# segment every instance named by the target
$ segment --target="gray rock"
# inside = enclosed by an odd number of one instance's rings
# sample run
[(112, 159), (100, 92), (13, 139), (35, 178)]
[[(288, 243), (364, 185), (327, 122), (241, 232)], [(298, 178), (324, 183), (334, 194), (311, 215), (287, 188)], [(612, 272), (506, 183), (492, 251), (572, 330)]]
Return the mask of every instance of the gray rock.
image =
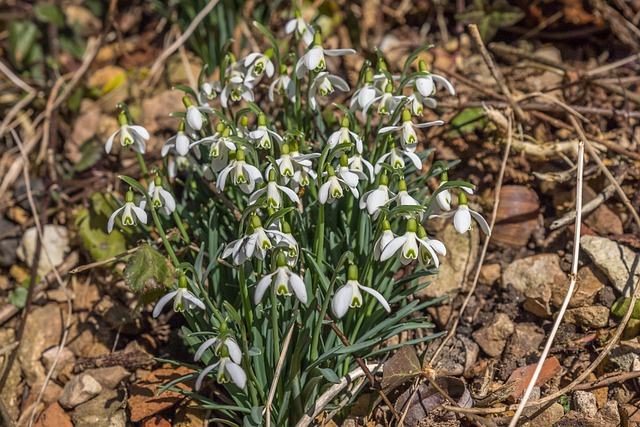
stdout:
[(585, 235), (580, 238), (581, 247), (589, 256), (597, 267), (605, 273), (610, 280), (617, 291), (627, 297), (631, 297), (631, 289), (640, 276), (640, 254), (630, 249), (626, 246), (615, 242), (607, 238), (601, 237), (589, 236)]
[(601, 419), (603, 421), (608, 425), (615, 426), (621, 425), (621, 419), (618, 406), (618, 402), (614, 400), (608, 400), (604, 405), (597, 414), (597, 418)]
[(85, 370), (85, 373), (90, 375), (106, 389), (112, 390), (117, 388), (121, 382), (128, 378), (131, 374), (121, 366), (112, 366), (114, 367), (109, 367)]
[(25, 331), (18, 352), (18, 359), (23, 372), (29, 385), (33, 385), (37, 379), (45, 376), (45, 370), (41, 362), (41, 356), (45, 349), (59, 344), (62, 333), (62, 317), (58, 305), (54, 303), (50, 303), (45, 306), (36, 308), (30, 313), (26, 320)]
[(87, 402), (77, 406), (73, 411), (71, 417), (75, 427), (125, 427), (127, 424), (127, 419), (124, 407), (125, 394), (124, 390), (119, 391), (113, 390), (104, 390), (101, 394)]
[(595, 395), (591, 392), (587, 391), (575, 391), (573, 398), (574, 409), (588, 417), (595, 417), (598, 411)]
[(640, 369), (640, 358), (640, 344), (636, 338), (635, 340), (623, 341), (618, 345), (614, 346), (609, 355), (609, 361), (621, 369), (628, 372)]
[(517, 324), (515, 327), (514, 333), (509, 337), (505, 351), (510, 355), (517, 359), (520, 359), (532, 353), (536, 353), (538, 350), (544, 339), (545, 335), (539, 332), (539, 328), (535, 325)]
[(553, 427), (614, 427), (609, 425), (608, 425), (601, 420), (589, 417), (582, 413), (572, 410), (554, 424)]
[(525, 290), (525, 295), (526, 299), (523, 304), (523, 309), (541, 318), (546, 318), (550, 317), (552, 313), (550, 303), (552, 295), (551, 285), (546, 283), (538, 286), (530, 287)]
[[(72, 351), (65, 347), (64, 347), (61, 352), (58, 360), (56, 365), (56, 369), (53, 375), (54, 379), (59, 371), (67, 365), (75, 363), (75, 356)], [(55, 346), (45, 350), (42, 354), (42, 362), (47, 372), (50, 370), (54, 363), (58, 352), (59, 346)]]
[(506, 313), (498, 313), (494, 318), (492, 323), (474, 332), (472, 336), (475, 341), (485, 353), (492, 357), (497, 357), (501, 355), (505, 347), (508, 338), (515, 330), (514, 324)]
[[(19, 237), (10, 237), (0, 240), (0, 267), (10, 267), (18, 262), (18, 260), (16, 252), (19, 244)], [(15, 224), (1, 216), (0, 217), (0, 235), (12, 228)]]
[(566, 323), (576, 324), (588, 328), (602, 328), (607, 326), (609, 317), (610, 310), (606, 307), (602, 306), (592, 306), (588, 307), (583, 307), (568, 309), (565, 314), (564, 319)]
[(532, 419), (529, 425), (531, 427), (550, 427), (554, 425), (557, 421), (561, 419), (564, 414), (564, 409), (562, 405), (558, 403), (553, 403), (536, 417)]
[(556, 275), (567, 276), (560, 267), (560, 258), (555, 254), (541, 254), (514, 261), (505, 269), (502, 275), (502, 286), (505, 290), (510, 283), (516, 290), (526, 293), (527, 289), (532, 289), (547, 285), (553, 285), (556, 281)]
[[(43, 242), (43, 253), (39, 260), (38, 269), (38, 275), (44, 276), (54, 267), (60, 265), (63, 261), (66, 254), (70, 249), (69, 244), (68, 231), (66, 227), (55, 225), (45, 225), (43, 232), (44, 239)], [(22, 237), (20, 244), (17, 250), (18, 257), (29, 266), (34, 258), (36, 248), (37, 232), (36, 228), (33, 227), (26, 230)]]
[(479, 241), (479, 234), (478, 227), (472, 228), (468, 233), (460, 234), (455, 229), (453, 223), (447, 223), (443, 230), (435, 237), (446, 245), (447, 255), (440, 258), (439, 275), (425, 277), (431, 283), (426, 287), (415, 294), (420, 298), (435, 298), (447, 295), (453, 295), (458, 293), (462, 289), (468, 275), (474, 267), (477, 256)]
[(91, 376), (85, 373), (83, 373), (75, 377), (65, 385), (62, 395), (59, 400), (60, 405), (66, 409), (70, 409), (88, 401), (98, 395), (102, 390), (101, 384)]

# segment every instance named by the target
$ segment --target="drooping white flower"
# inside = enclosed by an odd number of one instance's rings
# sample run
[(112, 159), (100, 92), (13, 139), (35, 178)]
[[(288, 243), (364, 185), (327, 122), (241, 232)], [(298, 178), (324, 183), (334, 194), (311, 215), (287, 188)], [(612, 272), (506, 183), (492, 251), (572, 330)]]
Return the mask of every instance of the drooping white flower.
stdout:
[(275, 170), (270, 169), (268, 173), (268, 181), (266, 186), (254, 192), (249, 199), (249, 205), (256, 203), (263, 195), (267, 195), (264, 203), (266, 206), (278, 210), (282, 204), (282, 198), (281, 193), (283, 193), (290, 199), (292, 203), (296, 204), (300, 203), (300, 199), (294, 191), (287, 187), (277, 184)]
[(418, 155), (408, 150), (405, 150), (400, 147), (392, 146), (390, 151), (379, 158), (374, 168), (376, 175), (382, 170), (382, 163), (388, 163), (394, 169), (399, 169), (401, 170), (405, 168), (405, 163), (404, 158), (405, 156), (409, 158), (418, 171), (422, 169), (422, 162)]
[(388, 84), (393, 84), (402, 78), (399, 76), (394, 76), (389, 73), (387, 65), (383, 58), (379, 58), (377, 66), (376, 74), (373, 75), (372, 80), (372, 84), (381, 92), (385, 91)]
[(313, 42), (314, 38), (314, 31), (312, 27), (302, 18), (300, 13), (297, 9), (295, 12), (295, 17), (287, 22), (285, 25), (285, 34), (291, 34), (295, 32), (298, 37), (304, 41), (307, 46)]
[(146, 140), (150, 139), (150, 134), (144, 127), (136, 125), (129, 125), (127, 115), (123, 110), (118, 117), (120, 124), (120, 129), (110, 135), (105, 144), (105, 149), (106, 153), (110, 153), (115, 137), (120, 133), (120, 142), (122, 147), (132, 146), (133, 150), (141, 154), (144, 154), (146, 150)]
[(407, 98), (403, 95), (399, 95), (397, 96), (393, 95), (393, 85), (390, 81), (385, 88), (385, 92), (381, 95), (376, 97), (369, 101), (369, 103), (364, 106), (363, 110), (363, 114), (366, 114), (371, 106), (378, 104), (377, 110), (378, 114), (383, 115), (393, 115), (400, 102)]
[(342, 78), (323, 71), (318, 74), (311, 85), (309, 91), (309, 101), (310, 105), (313, 110), (317, 109), (316, 93), (318, 93), (322, 96), (332, 94), (336, 88), (344, 92), (346, 92), (350, 90), (348, 83)]
[(386, 134), (391, 132), (400, 130), (402, 133), (401, 145), (406, 150), (414, 152), (417, 145), (417, 136), (415, 128), (424, 128), (439, 125), (444, 125), (443, 121), (439, 120), (424, 123), (414, 124), (411, 119), (411, 114), (409, 110), (405, 109), (402, 115), (402, 124), (398, 126), (388, 126), (381, 128), (378, 132), (378, 134)]
[(247, 378), (246, 374), (240, 365), (243, 356), (234, 340), (232, 345), (228, 345), (229, 338), (218, 348), (217, 354), (220, 358), (219, 361), (209, 366), (202, 371), (196, 380), (195, 389), (200, 390), (205, 377), (213, 370), (217, 368), (218, 371), (216, 379), (218, 383), (222, 384), (232, 382), (241, 389), (245, 389)]
[(189, 129), (195, 131), (196, 133), (200, 131), (203, 127), (204, 122), (207, 118), (203, 114), (210, 114), (214, 113), (210, 106), (204, 105), (197, 106), (192, 103), (190, 98), (186, 94), (182, 99), (184, 104), (187, 109), (185, 119), (186, 124)]
[(417, 232), (418, 228), (418, 224), (414, 217), (408, 220), (406, 231), (404, 235), (396, 237), (385, 246), (381, 253), (380, 261), (385, 261), (398, 254), (399, 259), (403, 265), (408, 265), (411, 261), (419, 258), (421, 248), (427, 251), (436, 267), (439, 267), (439, 260), (437, 256), (436, 251), (444, 256), (447, 252), (443, 245), (437, 241), (432, 241), (428, 242), (418, 237)]
[(471, 227), (471, 218), (475, 219), (479, 224), (481, 229), (488, 237), (492, 234), (489, 226), (485, 219), (478, 213), (470, 209), (467, 204), (467, 196), (465, 192), (460, 192), (458, 198), (458, 207), (456, 210), (442, 214), (432, 215), (428, 218), (448, 218), (452, 216), (454, 217), (454, 226), (458, 233), (462, 234), (468, 231)]
[(363, 110), (368, 105), (378, 96), (382, 95), (382, 91), (373, 85), (373, 73), (368, 69), (365, 74), (365, 78), (362, 87), (358, 88), (351, 97), (350, 106), (350, 111)]
[(295, 84), (291, 78), (287, 73), (287, 66), (283, 64), (280, 69), (280, 75), (270, 84), (268, 94), (269, 99), (271, 102), (275, 102), (275, 95), (277, 94), (281, 96), (284, 96), (291, 101), (295, 101)]
[(322, 46), (322, 37), (319, 31), (314, 34), (313, 43), (309, 50), (299, 59), (296, 65), (296, 75), (299, 80), (310, 71), (314, 71), (320, 73), (326, 69), (325, 55), (330, 56), (342, 56), (357, 53), (352, 49), (324, 49)]
[(372, 181), (374, 180), (374, 168), (372, 164), (368, 161), (362, 157), (361, 153), (355, 152), (353, 156), (349, 158), (348, 163), (351, 169), (360, 171), (365, 173), (365, 167), (368, 172), (369, 180)]
[(242, 66), (241, 62), (236, 62), (234, 55), (228, 52), (229, 65), (227, 68), (225, 75), (225, 83), (220, 95), (220, 101), (223, 108), (228, 108), (230, 100), (234, 102), (238, 102), (243, 99), (250, 101), (254, 101), (253, 86), (254, 80), (252, 80), (246, 76), (246, 68)]
[(385, 298), (377, 291), (369, 287), (361, 285), (358, 280), (358, 268), (353, 264), (348, 267), (348, 280), (345, 285), (339, 288), (336, 292), (332, 300), (332, 308), (333, 312), (337, 318), (342, 318), (347, 312), (349, 308), (360, 308), (363, 304), (363, 299), (361, 290), (373, 296), (384, 308), (388, 312), (392, 311)]
[(350, 187), (356, 188), (360, 180), (368, 180), (369, 178), (365, 173), (360, 170), (352, 168), (349, 164), (348, 160), (347, 155), (343, 153), (340, 158), (340, 163), (339, 168), (335, 171), (337, 177), (343, 181)]
[(180, 123), (178, 131), (175, 135), (171, 137), (166, 141), (161, 150), (161, 154), (164, 158), (171, 148), (175, 148), (175, 151), (181, 156), (186, 156), (193, 142), (190, 138), (185, 131), (185, 123), (184, 121)]
[(421, 244), (419, 248), (418, 261), (426, 270), (433, 261), (437, 268), (439, 262), (437, 258), (436, 253), (442, 256), (446, 256), (446, 248), (443, 243), (438, 240), (429, 238), (426, 231), (422, 225), (418, 225), (418, 238), (425, 244)]
[(436, 88), (435, 86), (435, 82), (443, 84), (445, 88), (451, 95), (455, 95), (455, 90), (452, 84), (442, 76), (428, 72), (426, 64), (424, 60), (420, 60), (419, 65), (419, 71), (423, 74), (415, 78), (414, 83), (414, 89), (418, 91), (423, 98), (430, 98), (434, 93)]
[(217, 97), (218, 93), (220, 93), (222, 89), (220, 82), (214, 81), (216, 82), (203, 82), (200, 87), (197, 95), (199, 105), (205, 105), (211, 100)]
[(320, 153), (301, 154), (298, 150), (298, 145), (294, 140), (291, 144), (287, 142), (283, 143), (280, 152), (280, 156), (276, 161), (280, 174), (284, 178), (283, 182), (287, 185), (292, 178), (296, 185), (291, 187), (297, 192), (297, 187), (309, 185), (309, 177), (315, 178), (315, 172), (311, 171), (312, 165), (312, 159), (319, 157)]
[(338, 144), (347, 143), (351, 143), (355, 144), (358, 153), (362, 153), (363, 149), (363, 145), (362, 140), (359, 135), (349, 129), (350, 124), (348, 118), (344, 117), (342, 120), (341, 126), (339, 130), (332, 133), (329, 137), (327, 143), (331, 149), (335, 148)]
[(377, 218), (380, 212), (380, 208), (388, 204), (395, 195), (389, 190), (388, 185), (389, 181), (387, 175), (383, 174), (380, 178), (380, 182), (378, 188), (369, 191), (363, 194), (359, 202), (360, 209), (367, 209), (367, 212), (375, 219)]
[(303, 279), (298, 275), (292, 272), (287, 264), (285, 254), (279, 251), (277, 259), (277, 267), (274, 272), (266, 275), (258, 282), (254, 298), (254, 302), (256, 305), (260, 303), (269, 285), (273, 284), (275, 289), (276, 295), (280, 295), (289, 296), (293, 293), (303, 304), (307, 304), (307, 291)]
[(220, 335), (207, 340), (202, 343), (194, 355), (194, 361), (199, 361), (207, 350), (208, 349), (213, 346), (214, 355), (219, 357), (223, 346), (227, 346), (231, 358), (235, 360), (241, 359), (242, 355), (242, 351), (234, 338), (230, 336), (220, 337), (226, 335), (228, 328), (226, 324), (222, 323), (220, 327)]
[(115, 220), (115, 219), (120, 212), (122, 212), (122, 224), (126, 226), (132, 226), (136, 224), (136, 218), (145, 225), (147, 222), (147, 215), (143, 207), (136, 206), (134, 200), (134, 194), (131, 188), (127, 192), (125, 198), (125, 204), (113, 212), (108, 221), (107, 228), (108, 233), (112, 232)]
[(385, 219), (382, 224), (382, 231), (381, 235), (375, 243), (374, 246), (374, 259), (378, 261), (380, 260), (381, 254), (385, 247), (390, 242), (396, 237), (392, 231), (391, 232), (391, 227), (389, 221)]
[[(264, 229), (261, 220), (257, 215), (253, 215), (251, 221), (253, 232), (246, 236), (236, 240), (227, 245), (222, 256), (223, 259), (231, 256), (235, 265), (239, 265), (250, 259), (255, 255), (259, 260), (264, 260), (268, 250), (273, 248), (274, 244), (271, 240), (271, 238), (275, 239), (277, 236), (288, 241), (292, 240), (290, 237), (279, 231), (272, 229)], [(291, 243), (297, 245), (294, 239)]]
[[(420, 220), (422, 220), (424, 215), (423, 210), (420, 203), (408, 193), (406, 183), (404, 179), (401, 179), (398, 184), (398, 193), (394, 197), (390, 199), (389, 203), (395, 202), (397, 207), (404, 206), (412, 206), (421, 207), (421, 208), (418, 214)], [(410, 218), (413, 214), (408, 213), (403, 216), (406, 218)]]
[(225, 187), (228, 177), (234, 185), (239, 187), (246, 194), (252, 193), (255, 185), (261, 183), (263, 179), (259, 169), (254, 166), (250, 165), (245, 162), (245, 155), (244, 150), (238, 149), (236, 152), (236, 158), (230, 162), (228, 166), (221, 171), (217, 181), (217, 188), (219, 191), (223, 191)]
[(360, 177), (368, 178), (360, 171), (349, 170), (346, 155), (342, 155), (340, 162), (341, 164), (339, 168), (340, 173), (339, 176), (331, 165), (327, 165), (326, 182), (319, 188), (318, 195), (319, 202), (323, 204), (327, 203), (331, 204), (344, 195), (343, 189), (348, 189), (356, 199), (360, 196), (357, 187)]
[(297, 265), (299, 252), (299, 245), (294, 237), (293, 237), (291, 228), (288, 222), (284, 220), (278, 220), (271, 223), (268, 228), (270, 230), (280, 231), (285, 237), (277, 234), (273, 236), (274, 240), (274, 246), (277, 247), (282, 248), (286, 257), (286, 262), (292, 269)]
[[(452, 196), (450, 190), (447, 188), (443, 190), (439, 190), (436, 196), (435, 200), (439, 208), (443, 211), (451, 211), (451, 206)], [(439, 185), (439, 188), (446, 184), (448, 181), (448, 174), (445, 170), (441, 175), (441, 181)], [(466, 187), (458, 187), (469, 194), (473, 194), (473, 189)]]
[(263, 113), (258, 116), (258, 125), (257, 129), (249, 133), (249, 138), (253, 141), (257, 148), (264, 149), (270, 149), (272, 146), (272, 139), (275, 139), (280, 145), (282, 142), (282, 137), (278, 133), (271, 130), (267, 128), (266, 118)]
[(203, 302), (195, 296), (192, 292), (188, 290), (188, 282), (186, 276), (180, 276), (178, 289), (165, 295), (157, 302), (152, 314), (154, 318), (158, 316), (167, 303), (172, 299), (174, 300), (173, 307), (174, 311), (179, 312), (185, 311), (185, 309), (192, 310), (197, 307), (205, 311), (206, 308)]
[(245, 79), (252, 81), (259, 79), (264, 73), (269, 77), (273, 76), (275, 72), (275, 67), (271, 59), (274, 53), (272, 48), (269, 48), (264, 54), (255, 52), (248, 55), (240, 61), (247, 70), (247, 75)]
[(174, 198), (171, 193), (166, 190), (162, 187), (162, 180), (160, 176), (157, 176), (153, 182), (151, 182), (148, 189), (148, 193), (151, 198), (152, 202), (154, 208), (161, 208), (165, 214), (170, 215), (176, 208), (176, 203)]

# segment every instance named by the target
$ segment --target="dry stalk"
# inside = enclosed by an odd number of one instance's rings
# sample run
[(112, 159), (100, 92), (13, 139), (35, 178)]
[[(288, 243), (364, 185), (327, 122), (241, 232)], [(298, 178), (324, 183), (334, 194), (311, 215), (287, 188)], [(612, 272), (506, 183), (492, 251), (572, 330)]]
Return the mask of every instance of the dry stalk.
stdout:
[(270, 427), (271, 423), (271, 405), (274, 398), (277, 386), (284, 362), (286, 358), (292, 335), (296, 323), (294, 322), (291, 326), (283, 344), (283, 346), (281, 354), (277, 364), (275, 373), (269, 393), (267, 401), (265, 405), (266, 417), (266, 427)]
[(550, 350), (564, 315), (567, 309), (577, 281), (578, 261), (580, 242), (580, 232), (582, 217), (582, 187), (584, 164), (584, 143), (582, 140), (579, 144), (577, 177), (576, 182), (576, 215), (574, 235), (574, 241), (573, 256), (569, 287), (562, 306), (559, 311), (557, 317), (542, 353), (538, 363), (516, 412), (508, 427), (515, 427), (524, 410)]

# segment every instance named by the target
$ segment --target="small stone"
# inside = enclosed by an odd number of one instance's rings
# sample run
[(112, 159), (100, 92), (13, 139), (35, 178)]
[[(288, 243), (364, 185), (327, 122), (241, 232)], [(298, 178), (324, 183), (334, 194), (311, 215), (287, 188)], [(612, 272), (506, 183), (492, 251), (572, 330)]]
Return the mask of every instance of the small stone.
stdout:
[(610, 310), (606, 307), (602, 306), (592, 306), (588, 307), (581, 307), (567, 310), (564, 317), (564, 321), (567, 323), (579, 325), (589, 329), (603, 328), (607, 326), (609, 317)]
[(598, 410), (595, 395), (588, 391), (575, 391), (574, 393), (573, 400), (574, 408), (579, 412), (584, 414), (588, 417), (595, 417)]
[(591, 418), (580, 412), (572, 410), (569, 412), (557, 422), (552, 426), (555, 427), (613, 427), (606, 424), (602, 421), (594, 418)]
[(88, 401), (98, 395), (102, 390), (102, 386), (91, 376), (85, 373), (83, 373), (75, 377), (65, 385), (62, 395), (59, 400), (60, 405), (66, 409), (70, 409)]
[(96, 397), (78, 406), (73, 410), (72, 419), (75, 427), (123, 427), (127, 426), (127, 417), (124, 408), (125, 391), (105, 390)]
[(634, 366), (640, 364), (640, 344), (637, 338), (633, 340), (623, 341), (619, 344), (613, 347), (609, 355), (609, 360), (610, 362), (624, 371), (629, 372), (633, 370)]
[(501, 275), (501, 268), (500, 264), (495, 263), (493, 264), (487, 264), (482, 266), (479, 277), (478, 283), (485, 286), (490, 286), (497, 282)]
[(41, 307), (35, 308), (26, 319), (25, 332), (18, 350), (18, 358), (20, 365), (29, 385), (34, 384), (38, 378), (44, 377), (46, 373), (41, 361), (41, 356), (44, 350), (52, 346), (58, 345), (61, 337), (63, 328), (60, 310), (57, 304), (51, 303)]
[(526, 298), (523, 304), (523, 309), (541, 318), (546, 318), (550, 317), (552, 313), (550, 305), (551, 296), (552, 296), (551, 286), (547, 284), (541, 284), (540, 286), (532, 287), (525, 290), (525, 296)]
[[(45, 225), (43, 233), (44, 238), (42, 244), (44, 254), (45, 250), (48, 256), (41, 256), (38, 265), (38, 275), (44, 277), (52, 268), (60, 265), (63, 261), (66, 254), (70, 249), (69, 244), (68, 231), (66, 227), (55, 225)], [(29, 265), (31, 264), (35, 254), (36, 248), (37, 231), (35, 226), (26, 230), (21, 240), (19, 248), (17, 250), (18, 257), (24, 262)]]
[(58, 403), (56, 401), (51, 405), (43, 412), (34, 427), (74, 427), (72, 423), (70, 418)]
[(509, 337), (514, 331), (514, 324), (506, 313), (498, 313), (494, 318), (492, 324), (485, 326), (472, 334), (474, 340), (486, 354), (492, 357), (497, 357), (501, 355), (503, 350)]
[[(537, 364), (531, 364), (533, 365), (524, 366), (513, 371), (506, 382), (509, 383), (516, 382), (515, 386), (512, 392), (508, 397), (508, 400), (515, 403), (524, 393), (536, 369)], [(562, 369), (556, 357), (554, 355), (553, 357), (546, 359), (543, 365), (535, 384), (538, 387), (540, 387), (560, 373)]]
[[(56, 364), (56, 369), (53, 374), (53, 377), (56, 378), (58, 373), (67, 365), (71, 365), (75, 363), (75, 356), (72, 351), (65, 347), (61, 351), (60, 355)], [(58, 352), (59, 346), (55, 346), (45, 350), (42, 354), (42, 362), (47, 372), (51, 370), (55, 361)]]
[[(586, 306), (594, 304), (597, 295), (608, 281), (605, 275), (601, 272), (593, 265), (589, 265), (581, 268), (578, 272), (578, 279), (574, 293), (571, 298), (568, 308), (573, 308)], [(558, 308), (562, 306), (568, 290), (570, 282), (569, 277), (565, 277), (564, 280), (560, 280), (552, 289), (552, 305)]]
[[(640, 276), (640, 254), (630, 249), (626, 246), (615, 242), (607, 238), (601, 237), (589, 236), (585, 235), (580, 238), (581, 247), (589, 256), (597, 267), (605, 273), (612, 283), (615, 289), (624, 296), (631, 297), (631, 289)], [(633, 267), (633, 271), (629, 270)]]
[[(16, 251), (18, 247), (20, 239), (17, 237), (8, 237), (0, 240), (0, 267), (6, 268), (16, 264), (18, 259)], [(0, 234), (2, 234), (13, 228), (15, 224), (3, 217), (5, 216), (0, 215)]]
[(611, 400), (606, 402), (600, 411), (598, 412), (597, 417), (603, 421), (608, 425), (612, 426), (616, 426), (621, 425), (621, 419), (618, 407), (618, 403), (614, 400)]
[(554, 425), (557, 421), (561, 419), (564, 414), (564, 409), (562, 405), (558, 403), (554, 403), (551, 405), (531, 421), (529, 425), (531, 427), (549, 427)]
[(545, 336), (544, 334), (539, 332), (539, 328), (535, 325), (517, 324), (513, 333), (510, 337), (505, 348), (505, 352), (514, 358), (519, 359), (523, 358), (532, 353), (536, 353), (543, 341)]
[[(62, 394), (63, 388), (54, 381), (48, 381), (41, 397), (41, 403), (49, 405), (57, 402)], [(37, 380), (30, 389), (30, 393), (24, 401), (23, 404), (25, 408), (32, 407), (38, 398), (43, 388), (45, 378), (44, 377)]]
[(429, 276), (423, 279), (430, 282), (430, 284), (416, 293), (419, 298), (437, 298), (446, 295), (454, 295), (461, 291), (466, 281), (466, 277), (472, 270), (476, 261), (479, 243), (479, 227), (474, 227), (467, 233), (461, 234), (456, 231), (452, 222), (448, 222), (442, 231), (435, 236), (444, 243), (447, 248), (447, 253), (445, 257), (441, 257), (440, 261), (439, 274), (433, 276)]
[(546, 284), (551, 285), (555, 283), (555, 275), (567, 276), (560, 267), (560, 258), (555, 254), (541, 254), (514, 261), (503, 272), (501, 285), (505, 290), (510, 283), (518, 291), (524, 292), (528, 289), (536, 288)]
[[(592, 230), (599, 235), (604, 235), (611, 234), (618, 235), (624, 233), (622, 221), (606, 204), (601, 204), (596, 210), (589, 214), (584, 219), (584, 223)], [(583, 202), (587, 203), (597, 197), (597, 193), (587, 185), (584, 185)]]
[(163, 417), (160, 415), (155, 415), (148, 418), (147, 418), (141, 422), (141, 427), (171, 427), (172, 424)]
[(207, 418), (207, 410), (202, 408), (197, 400), (189, 399), (189, 400), (179, 405), (176, 411), (173, 421), (173, 427), (203, 427)]
[(126, 369), (121, 366), (114, 366), (110, 367), (85, 370), (85, 373), (90, 375), (106, 389), (111, 390), (115, 389), (126, 379), (131, 375)]

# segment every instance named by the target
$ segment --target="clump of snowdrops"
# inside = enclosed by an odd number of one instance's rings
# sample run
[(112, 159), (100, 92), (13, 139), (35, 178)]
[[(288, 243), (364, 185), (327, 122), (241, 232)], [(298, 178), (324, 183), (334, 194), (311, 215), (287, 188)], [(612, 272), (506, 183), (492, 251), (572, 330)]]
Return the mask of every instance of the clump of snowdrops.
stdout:
[[(390, 74), (382, 57), (374, 66), (365, 61), (353, 93), (348, 83), (328, 67), (329, 58), (355, 54), (353, 49), (325, 49), (321, 33), (296, 15), (285, 27), (292, 48), (284, 53), (273, 35), (259, 23), (255, 24), (272, 46), (238, 59), (228, 52), (219, 70), (219, 81), (207, 81), (202, 73), (198, 88), (182, 87), (184, 105), (173, 115), (181, 119), (175, 133), (162, 147), (163, 164), (147, 167), (144, 158), (149, 132), (133, 123), (124, 104), (119, 116), (121, 128), (105, 144), (109, 153), (117, 140), (123, 149), (132, 149), (139, 160), (144, 180), (121, 176), (128, 188), (123, 205), (109, 218), (108, 229), (153, 223), (163, 243), (155, 249), (168, 257), (173, 273), (155, 291), (161, 294), (153, 310), (154, 318), (171, 309), (182, 313), (186, 321), (183, 333), (185, 344), (192, 353), (195, 372), (177, 381), (193, 380), (203, 406), (228, 425), (294, 425), (307, 413), (313, 413), (315, 401), (328, 387), (357, 367), (354, 356), (380, 362), (402, 344), (386, 346), (387, 340), (405, 331), (434, 327), (419, 314), (434, 301), (407, 300), (428, 283), (423, 277), (434, 273), (446, 251), (444, 244), (428, 235), (424, 223), (433, 217), (452, 217), (457, 231), (465, 234), (476, 221), (485, 233), (490, 233), (486, 221), (467, 206), (467, 194), (474, 192), (471, 183), (447, 180), (449, 165), (431, 158), (432, 150), (421, 148), (422, 129), (445, 124), (440, 120), (424, 122), (423, 109), (435, 109), (438, 89), (454, 95), (454, 87), (443, 77), (430, 73), (419, 55), (427, 46), (412, 53), (399, 76)], [(346, 392), (324, 408), (330, 410), (353, 401), (363, 385)], [(348, 105), (332, 103), (332, 93), (350, 93)], [(438, 334), (422, 335), (407, 344), (425, 342)], [(412, 273), (399, 277), (398, 271), (408, 264)], [(433, 179), (440, 185), (431, 192), (426, 182)], [(168, 229), (178, 230), (167, 238)]]

